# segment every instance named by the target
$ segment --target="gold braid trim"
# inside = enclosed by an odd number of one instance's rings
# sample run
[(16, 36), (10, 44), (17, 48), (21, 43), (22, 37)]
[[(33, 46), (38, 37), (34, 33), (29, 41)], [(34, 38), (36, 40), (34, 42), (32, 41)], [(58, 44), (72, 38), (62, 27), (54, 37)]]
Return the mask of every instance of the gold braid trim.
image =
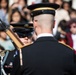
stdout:
[(68, 47), (73, 50), (75, 50), (73, 48), (66, 44), (61, 42), (59, 42), (59, 43), (64, 45)]
[(37, 8), (31, 11), (43, 10), (56, 10), (54, 8), (44, 7), (40, 8)]

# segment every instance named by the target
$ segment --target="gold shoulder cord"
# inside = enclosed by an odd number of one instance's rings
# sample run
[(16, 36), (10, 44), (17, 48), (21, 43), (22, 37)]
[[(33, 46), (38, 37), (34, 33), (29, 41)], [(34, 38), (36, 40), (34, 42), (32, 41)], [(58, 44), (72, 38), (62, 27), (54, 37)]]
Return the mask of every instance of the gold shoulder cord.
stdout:
[(22, 55), (22, 48), (28, 46), (32, 44), (33, 43), (28, 43), (30, 44), (26, 44), (26, 45), (19, 49), (17, 50), (19, 50), (20, 58), (20, 65), (23, 66), (23, 62), (22, 58), (23, 60)]
[(59, 42), (59, 43), (64, 45), (68, 47), (73, 50), (75, 50), (73, 48), (68, 45), (64, 43)]

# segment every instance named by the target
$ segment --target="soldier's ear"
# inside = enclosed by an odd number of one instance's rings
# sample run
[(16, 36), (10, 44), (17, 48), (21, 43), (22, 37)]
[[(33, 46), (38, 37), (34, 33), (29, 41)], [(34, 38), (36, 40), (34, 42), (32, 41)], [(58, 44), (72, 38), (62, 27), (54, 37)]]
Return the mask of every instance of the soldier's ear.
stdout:
[(37, 20), (33, 19), (33, 24), (34, 28), (37, 28), (38, 22), (37, 24)]
[(56, 23), (55, 19), (53, 23), (53, 29), (55, 26), (55, 21)]

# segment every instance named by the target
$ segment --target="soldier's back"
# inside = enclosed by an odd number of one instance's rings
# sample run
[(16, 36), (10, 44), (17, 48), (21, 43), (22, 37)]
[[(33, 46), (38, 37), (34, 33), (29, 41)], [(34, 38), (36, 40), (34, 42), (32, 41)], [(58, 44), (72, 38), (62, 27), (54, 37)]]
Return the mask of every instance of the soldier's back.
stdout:
[(68, 47), (63, 45), (64, 44), (59, 43), (52, 37), (46, 37), (42, 38), (37, 39), (37, 41), (33, 44), (22, 49), (24, 50), (22, 50), (23, 56), (23, 67), (21, 73), (22, 71), (22, 75), (70, 75), (70, 74), (75, 75), (76, 73), (74, 74), (72, 72), (73, 69), (72, 68), (74, 64), (74, 57), (73, 50)]

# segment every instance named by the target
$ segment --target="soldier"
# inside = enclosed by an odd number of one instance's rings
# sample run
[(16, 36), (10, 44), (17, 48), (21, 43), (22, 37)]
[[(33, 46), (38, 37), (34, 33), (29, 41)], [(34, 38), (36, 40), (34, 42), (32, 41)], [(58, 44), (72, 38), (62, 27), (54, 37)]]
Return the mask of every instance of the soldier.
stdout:
[(35, 42), (32, 44), (23, 48), (22, 51), (23, 62), (23, 66), (20, 67), (20, 63), (19, 56), (16, 56), (12, 72), (11, 71), (11, 75), (76, 75), (76, 69), (72, 67), (75, 65), (74, 60), (74, 51), (70, 48), (58, 42), (53, 36), (52, 32), (54, 25), (54, 19), (55, 13), (55, 9), (59, 8), (59, 5), (55, 4), (47, 3), (39, 3), (41, 4), (37, 4), (29, 6), (28, 5), (28, 9), (32, 10), (31, 11), (31, 14), (33, 22), (34, 29), (36, 34), (37, 34), (37, 38)]

